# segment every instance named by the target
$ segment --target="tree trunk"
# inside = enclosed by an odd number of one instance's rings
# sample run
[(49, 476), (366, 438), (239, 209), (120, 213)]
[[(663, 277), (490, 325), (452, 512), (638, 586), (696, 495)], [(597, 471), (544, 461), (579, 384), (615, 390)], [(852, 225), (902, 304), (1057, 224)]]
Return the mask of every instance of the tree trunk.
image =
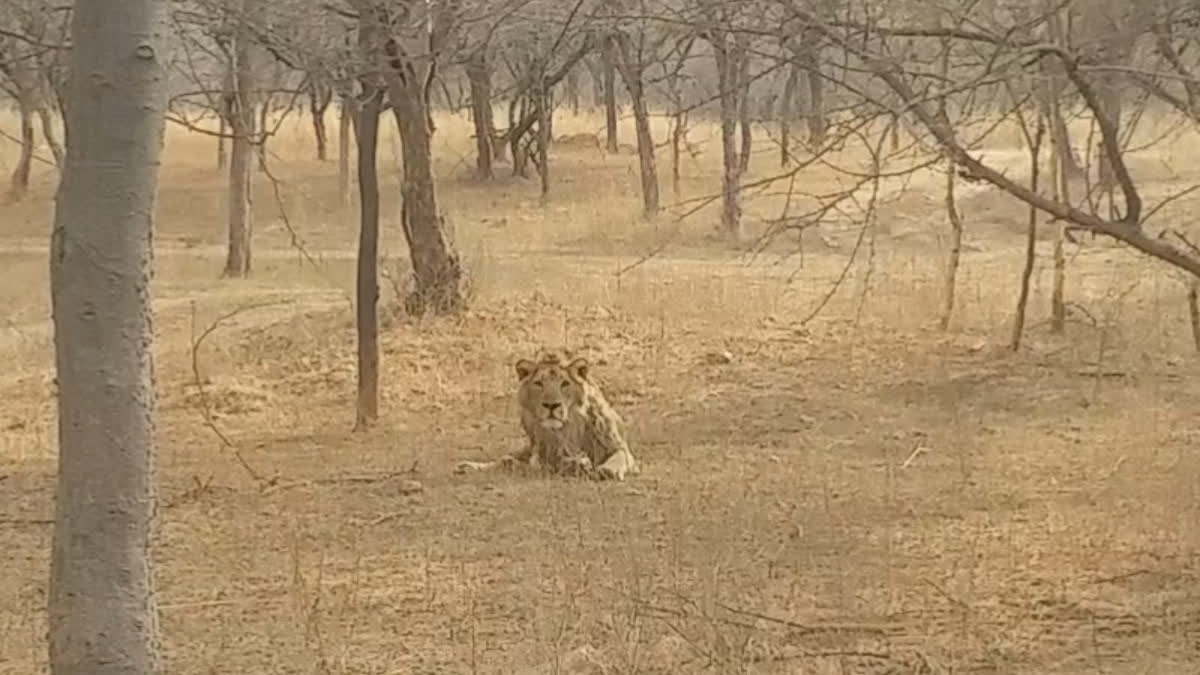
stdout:
[(940, 320), (940, 328), (944, 331), (948, 329), (952, 317), (955, 301), (957, 273), (960, 263), (963, 232), (963, 225), (960, 213), (957, 208), (956, 189), (957, 165), (948, 155), (946, 165), (945, 207), (950, 228), (950, 245), (945, 274), (943, 311)]
[(615, 57), (611, 43), (606, 40), (601, 51), (601, 64), (603, 79), (604, 102), (606, 126), (606, 150), (611, 154), (619, 153), (617, 108), (616, 104), (616, 74)]
[(548, 198), (550, 190), (550, 168), (548, 152), (551, 140), (552, 103), (545, 73), (541, 72), (537, 74), (537, 81), (535, 94), (538, 119), (537, 124), (536, 151), (540, 182), (540, 196), (543, 202)]
[(217, 169), (225, 169), (228, 163), (226, 137), (228, 130), (225, 113), (221, 112), (218, 117), (217, 158)]
[(309, 105), (315, 139), (317, 160), (322, 162), (327, 160), (327, 154), (328, 138), (326, 122), (326, 112), (332, 100), (332, 88), (315, 83), (310, 86)]
[(254, 153), (257, 157), (257, 165), (260, 172), (267, 172), (267, 160), (266, 145), (268, 137), (267, 131), (269, 124), (269, 97), (266, 98), (257, 109), (258, 112), (257, 117), (251, 130), (251, 137), (255, 139), (253, 148)]
[[(1029, 206), (1025, 259), (1010, 345), (1011, 351), (1019, 351), (1021, 345), (1026, 317), (1027, 304), (1030, 291), (1030, 284), (1036, 256), (1037, 221), (1038, 211), (1035, 207)], [(1044, 125), (1040, 116), (1035, 134), (1030, 140), (1031, 164), (1030, 189), (1036, 193), (1039, 189), (1040, 151), (1044, 133)]]
[(614, 38), (614, 51), (622, 78), (630, 96), (635, 122), (643, 203), (643, 218), (650, 219), (656, 217), (660, 208), (660, 199), (654, 143), (642, 77), (644, 69), (626, 35), (618, 34)]
[(52, 154), (56, 166), (60, 168), (62, 167), (64, 156), (64, 151), (62, 146), (59, 142), (55, 131), (53, 117), (49, 108), (44, 104), (37, 107), (37, 113), (40, 121), (44, 139)]
[(568, 104), (570, 107), (573, 115), (578, 115), (580, 111), (579, 72), (577, 68), (573, 68), (567, 72), (565, 80), (565, 86), (567, 94)]
[(53, 675), (145, 675), (158, 672), (158, 627), (150, 548), (155, 529), (154, 430), (155, 398), (150, 290), (153, 224), (168, 81), (168, 4), (151, 0), (75, 0), (71, 34), (70, 70), (88, 75), (71, 78), (66, 126), (68, 146), (58, 195), (50, 259), (58, 406), (59, 461), (48, 595), (49, 665)]
[[(957, 165), (952, 155), (946, 152), (946, 174), (945, 207), (950, 228), (950, 247), (946, 267), (943, 309), (939, 327), (944, 331), (948, 330), (952, 317), (956, 297), (957, 273), (960, 265), (963, 231), (962, 219), (957, 207), (956, 191)], [(940, 88), (949, 88), (951, 45), (950, 40), (943, 40), (939, 68)], [(939, 121), (949, 126), (951, 122), (949, 117), (947, 93), (943, 90), (937, 100), (937, 114)], [(818, 149), (820, 144), (814, 142), (814, 152)]]
[[(1051, 139), (1057, 151), (1062, 155), (1063, 169), (1067, 180), (1083, 176), (1083, 170), (1076, 157), (1071, 141), (1069, 131), (1061, 111), (1060, 94), (1065, 76), (1062, 71), (1062, 64), (1054, 59), (1041, 59), (1040, 63), (1043, 76), (1043, 84), (1041, 102), (1049, 116)], [(1062, 22), (1062, 9), (1055, 6), (1055, 2), (1046, 2), (1044, 8), (1048, 17), (1048, 25), (1053, 43), (1065, 47), (1068, 43), (1068, 36)]]
[[(1056, 228), (1053, 252), (1053, 276), (1051, 298), (1051, 331), (1059, 335), (1065, 331), (1065, 273), (1066, 259), (1065, 255), (1066, 221), (1059, 219)], [(1063, 203), (1071, 204), (1069, 177), (1065, 158), (1060, 145), (1055, 168), (1055, 178)]]
[(229, 128), (232, 137), (229, 164), (227, 259), (223, 273), (223, 277), (236, 278), (248, 276), (251, 268), (251, 244), (252, 224), (251, 201), (251, 168), (254, 151), (252, 135), (255, 123), (253, 101), (251, 94), (251, 64), (249, 59), (250, 33), (245, 22), (241, 22), (234, 36), (233, 61), (230, 65), (233, 71), (232, 95), (229, 100)]
[(814, 152), (819, 152), (825, 144), (828, 126), (826, 115), (824, 97), (824, 79), (821, 74), (821, 65), (820, 61), (821, 51), (819, 46), (810, 46), (801, 51), (808, 84), (808, 103), (806, 113), (810, 146)]
[(738, 159), (739, 172), (744, 175), (748, 170), (751, 159), (752, 143), (752, 126), (751, 117), (752, 103), (750, 93), (750, 71), (751, 57), (745, 37), (739, 36), (736, 48), (737, 58), (737, 79), (738, 119), (741, 136), (740, 140), (741, 144)]
[(589, 111), (593, 111), (605, 105), (605, 97), (602, 72), (603, 70), (602, 65), (598, 64), (596, 60), (592, 59), (584, 59), (583, 62), (589, 73), (592, 89), (592, 97)]
[(791, 127), (793, 115), (793, 106), (800, 73), (799, 68), (793, 63), (789, 69), (782, 96), (779, 103), (778, 113), (779, 117), (780, 151), (780, 167), (787, 167), (791, 162)]
[(472, 106), (472, 115), (476, 140), (476, 176), (481, 180), (490, 180), (494, 178), (493, 159), (493, 144), (494, 126), (492, 110), (491, 77), (485, 49), (481, 48), (471, 55), (466, 66), (469, 82)]
[[(1101, 78), (1101, 84), (1098, 88), (1101, 101), (1101, 110), (1096, 112), (1105, 116), (1114, 129), (1117, 140), (1121, 138), (1123, 107), (1120, 78), (1113, 74), (1109, 74)], [(1105, 143), (1102, 139), (1097, 145), (1097, 153), (1098, 181), (1103, 191), (1107, 193), (1111, 205), (1116, 184), (1111, 163), (1108, 158), (1108, 150)], [(1121, 152), (1122, 148), (1117, 147), (1116, 151)]]
[(34, 154), (35, 136), (33, 120), (34, 112), (34, 105), (28, 99), (28, 95), (22, 95), (17, 101), (20, 120), (20, 147), (18, 159), (11, 178), (9, 196), (10, 201), (17, 201), (23, 198), (28, 191), (31, 173), (32, 161)]
[(1192, 279), (1189, 283), (1187, 295), (1187, 302), (1189, 313), (1189, 320), (1193, 338), (1194, 349), (1200, 354), (1200, 280)]
[(343, 207), (350, 206), (350, 147), (352, 131), (352, 123), (357, 112), (354, 108), (353, 97), (346, 95), (342, 95), (339, 105), (338, 147), (338, 186), (339, 202)]
[(683, 68), (691, 53), (695, 38), (690, 38), (685, 42), (681, 43), (676, 53), (672, 69), (667, 75), (668, 95), (672, 109), (671, 116), (671, 174), (673, 195), (678, 199), (680, 195), (680, 155), (681, 145), (685, 141), (687, 117), (680, 87), (680, 76)]
[[(414, 77), (418, 69), (409, 64), (393, 62), (387, 77), (389, 96), (403, 146), (403, 162), (401, 222), (410, 251), (415, 287), (405, 302), (406, 312), (412, 315), (455, 313), (464, 307), (461, 263), (446, 232), (438, 207), (431, 144), (433, 130), (430, 123), (426, 78)], [(397, 72), (395, 68), (402, 68), (405, 72)]]
[(378, 135), (381, 112), (382, 92), (374, 91), (369, 83), (363, 82), (367, 100), (358, 107), (357, 125), (358, 177), (360, 201), (360, 227), (356, 287), (357, 291), (356, 322), (358, 342), (358, 380), (355, 430), (364, 430), (378, 419), (379, 364), (380, 356), (378, 341), (378, 243), (380, 212), (380, 198), (377, 167)]
[(735, 135), (738, 118), (737, 91), (737, 62), (732, 56), (728, 36), (722, 32), (713, 37), (713, 50), (717, 68), (721, 121), (722, 158), (723, 162), (722, 183), (722, 205), (721, 224), (723, 232), (736, 242), (742, 238), (740, 181), (741, 176)]

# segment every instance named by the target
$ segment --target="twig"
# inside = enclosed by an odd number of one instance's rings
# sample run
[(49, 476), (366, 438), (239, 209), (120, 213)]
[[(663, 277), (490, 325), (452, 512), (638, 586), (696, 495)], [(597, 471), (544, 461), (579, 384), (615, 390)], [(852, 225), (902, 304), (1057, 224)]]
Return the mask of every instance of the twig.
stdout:
[(196, 303), (191, 301), (191, 345), (190, 352), (193, 381), (199, 395), (202, 416), (205, 424), (218, 438), (222, 447), (230, 453), (252, 479), (263, 489), (276, 484), (279, 477), (266, 478), (247, 462), (236, 445), (220, 428), (216, 423), (200, 371), (199, 352), (203, 341), (223, 325), (237, 316), (246, 312), (266, 307), (287, 304), (291, 300), (285, 300), (252, 304), (241, 306), (217, 318), (198, 334), (196, 332)]

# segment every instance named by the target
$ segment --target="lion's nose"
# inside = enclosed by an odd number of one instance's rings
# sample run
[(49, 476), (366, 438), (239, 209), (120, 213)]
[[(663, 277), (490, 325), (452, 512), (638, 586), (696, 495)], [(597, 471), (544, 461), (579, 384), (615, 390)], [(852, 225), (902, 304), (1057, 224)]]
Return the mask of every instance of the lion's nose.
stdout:
[(561, 407), (561, 403), (543, 403), (543, 406), (549, 411), (547, 412), (553, 413), (557, 411)]

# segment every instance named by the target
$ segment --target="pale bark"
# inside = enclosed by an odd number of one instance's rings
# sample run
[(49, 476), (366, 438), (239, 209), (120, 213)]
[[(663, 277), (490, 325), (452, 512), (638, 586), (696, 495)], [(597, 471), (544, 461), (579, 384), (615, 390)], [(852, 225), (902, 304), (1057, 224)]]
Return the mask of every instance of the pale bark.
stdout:
[(752, 155), (752, 143), (753, 139), (751, 115), (752, 105), (750, 93), (750, 72), (751, 58), (748, 41), (744, 36), (738, 36), (736, 49), (737, 59), (737, 74), (738, 122), (740, 130), (740, 148), (738, 158), (739, 173), (745, 174), (748, 170)]
[(713, 50), (717, 68), (721, 122), (721, 135), (723, 168), (722, 177), (722, 202), (721, 225), (723, 232), (736, 242), (742, 238), (741, 178), (736, 137), (736, 130), (738, 119), (738, 65), (727, 34), (720, 32), (713, 36)]
[[(251, 268), (252, 215), (251, 208), (251, 170), (254, 151), (252, 136), (255, 124), (252, 91), (252, 74), (249, 56), (251, 33), (243, 21), (235, 31), (232, 70), (232, 95), (228, 98), (229, 117), (228, 121), (231, 138), (229, 163), (227, 256), (223, 276), (236, 278), (248, 276)], [(243, 10), (250, 2), (243, 0)]]
[(58, 398), (58, 474), (48, 596), (49, 662), (52, 675), (148, 675), (158, 672), (158, 624), (152, 571), (151, 544), (155, 527), (153, 337), (150, 296), (153, 223), (168, 81), (168, 4), (151, 0), (75, 0), (71, 32), (71, 77), (66, 123), (68, 143), (56, 209), (50, 268)]

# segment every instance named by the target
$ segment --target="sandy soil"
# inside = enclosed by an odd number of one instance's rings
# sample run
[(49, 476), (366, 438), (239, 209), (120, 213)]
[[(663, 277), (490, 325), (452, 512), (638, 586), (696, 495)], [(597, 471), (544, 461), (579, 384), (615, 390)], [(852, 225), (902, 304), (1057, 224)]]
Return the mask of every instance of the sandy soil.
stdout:
[[(305, 119), (285, 123), (268, 175), (257, 175), (255, 271), (249, 281), (220, 280), (224, 183), (209, 139), (172, 129), (162, 182), (155, 285), (162, 511), (157, 554), (164, 655), (172, 673), (688, 673), (1193, 673), (1200, 669), (1200, 407), (1200, 364), (1192, 344), (1179, 274), (1098, 241), (1070, 248), (1071, 319), (1063, 336), (1048, 332), (1049, 243), (1041, 244), (1027, 339), (1016, 354), (1007, 348), (1022, 252), (1021, 208), (975, 185), (962, 188), (969, 237), (952, 328), (937, 331), (944, 230), (939, 177), (932, 173), (886, 187), (873, 227), (858, 246), (854, 218), (828, 223), (793, 256), (795, 235), (784, 235), (757, 258), (741, 254), (711, 234), (716, 213), (708, 206), (684, 221), (638, 222), (636, 158), (572, 146), (558, 149), (554, 194), (541, 206), (534, 181), (472, 182), (466, 121), (439, 121), (441, 196), (472, 277), (473, 310), (459, 318), (416, 321), (388, 315), (383, 329), (383, 419), (374, 430), (354, 434), (353, 252), (356, 211), (338, 205), (335, 164), (314, 161)], [(31, 195), (0, 208), (0, 357), (0, 565), (0, 673), (45, 672), (45, 592), (56, 457), (46, 259), (54, 176), (41, 166)], [(626, 417), (644, 473), (624, 484), (451, 473), (457, 460), (490, 457), (518, 446), (512, 362), (542, 345), (565, 345), (592, 355), (610, 398)], [(720, 186), (713, 130), (697, 129), (694, 141), (707, 151), (684, 166), (678, 211)], [(395, 219), (396, 177), (388, 175), (385, 211), (386, 267), (402, 278), (406, 251)], [(1171, 156), (1137, 164), (1154, 194), (1188, 186), (1199, 176), (1154, 173)], [(753, 231), (782, 208), (781, 187), (747, 202)], [(836, 189), (840, 177), (823, 167), (800, 174), (795, 183), (814, 196)], [(558, 133), (594, 132), (597, 119), (565, 117)], [(1020, 172), (1021, 148), (996, 149), (993, 160)], [(752, 175), (769, 176), (776, 163), (765, 140)], [(1198, 201), (1184, 198), (1159, 216), (1182, 221)], [(222, 324), (195, 349), (194, 338), (223, 316)], [(385, 307), (394, 307), (392, 285), (383, 282)]]

